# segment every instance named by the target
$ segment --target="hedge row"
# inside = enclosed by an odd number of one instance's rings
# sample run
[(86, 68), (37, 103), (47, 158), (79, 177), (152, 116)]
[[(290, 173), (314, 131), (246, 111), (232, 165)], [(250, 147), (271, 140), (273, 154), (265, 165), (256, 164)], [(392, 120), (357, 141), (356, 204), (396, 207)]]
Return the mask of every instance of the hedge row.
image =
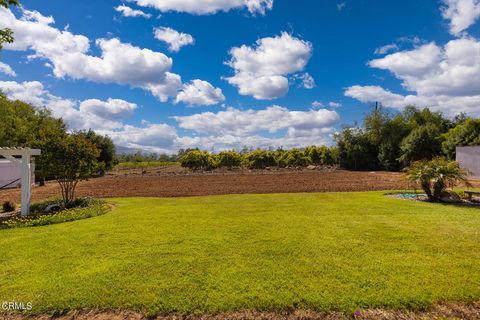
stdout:
[(338, 163), (338, 152), (336, 148), (311, 146), (304, 149), (294, 149), (286, 151), (282, 150), (272, 151), (258, 150), (245, 154), (241, 154), (235, 151), (227, 151), (216, 154), (198, 150), (193, 150), (186, 153), (180, 160), (182, 166), (194, 170), (211, 170), (217, 168), (232, 168), (245, 166), (251, 169), (264, 169), (268, 167), (305, 167), (311, 165), (334, 165)]

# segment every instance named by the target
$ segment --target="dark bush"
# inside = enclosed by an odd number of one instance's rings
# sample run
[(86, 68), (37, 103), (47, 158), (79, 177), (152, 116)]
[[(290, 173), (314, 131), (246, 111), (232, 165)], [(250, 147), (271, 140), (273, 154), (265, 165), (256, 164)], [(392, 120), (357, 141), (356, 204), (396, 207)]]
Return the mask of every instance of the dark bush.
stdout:
[(13, 203), (9, 201), (7, 201), (3, 203), (2, 207), (4, 212), (12, 212), (16, 210), (16, 205)]

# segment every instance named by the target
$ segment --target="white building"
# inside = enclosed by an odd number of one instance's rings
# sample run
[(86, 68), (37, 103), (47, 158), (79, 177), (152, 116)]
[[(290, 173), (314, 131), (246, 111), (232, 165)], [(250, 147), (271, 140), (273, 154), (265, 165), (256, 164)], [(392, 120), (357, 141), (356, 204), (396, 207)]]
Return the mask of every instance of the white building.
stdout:
[(480, 178), (480, 146), (473, 146), (471, 147), (457, 147), (456, 152), (456, 159), (460, 164), (461, 167), (469, 172), (471, 176), (475, 177)]
[[(0, 189), (17, 188), (21, 186), (21, 165), (12, 162), (6, 159), (0, 159)], [(32, 164), (30, 177), (33, 185), (35, 180), (35, 166)]]
[(10, 161), (5, 159), (0, 159), (0, 188), (18, 188), (21, 184), (21, 166)]

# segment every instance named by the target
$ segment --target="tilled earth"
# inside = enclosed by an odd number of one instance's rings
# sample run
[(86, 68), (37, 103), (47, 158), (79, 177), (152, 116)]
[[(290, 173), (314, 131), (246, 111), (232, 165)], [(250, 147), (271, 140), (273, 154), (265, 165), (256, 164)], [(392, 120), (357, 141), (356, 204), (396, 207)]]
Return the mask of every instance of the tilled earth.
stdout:
[[(345, 192), (405, 189), (410, 188), (401, 173), (379, 172), (354, 172), (338, 170), (328, 172), (320, 171), (303, 171), (265, 172), (223, 173), (216, 173), (169, 175), (149, 175), (131, 174), (107, 176), (80, 182), (77, 187), (77, 195), (82, 196), (106, 198), (111, 197), (174, 197), (254, 193), (287, 193), (310, 192)], [(37, 201), (60, 195), (60, 189), (54, 181), (48, 183), (43, 187), (35, 187), (33, 191), (32, 200)], [(0, 203), (8, 200), (20, 203), (20, 189), (11, 189), (9, 190), (0, 190)]]

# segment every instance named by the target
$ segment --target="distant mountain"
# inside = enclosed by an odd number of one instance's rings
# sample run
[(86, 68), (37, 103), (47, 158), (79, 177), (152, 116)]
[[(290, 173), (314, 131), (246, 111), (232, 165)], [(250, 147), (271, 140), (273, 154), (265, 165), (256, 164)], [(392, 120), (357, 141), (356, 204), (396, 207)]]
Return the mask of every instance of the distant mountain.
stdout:
[(137, 149), (121, 146), (116, 145), (116, 153), (120, 155), (123, 154), (134, 154), (138, 152), (140, 152), (143, 154), (147, 154), (150, 152), (147, 152), (141, 149)]

